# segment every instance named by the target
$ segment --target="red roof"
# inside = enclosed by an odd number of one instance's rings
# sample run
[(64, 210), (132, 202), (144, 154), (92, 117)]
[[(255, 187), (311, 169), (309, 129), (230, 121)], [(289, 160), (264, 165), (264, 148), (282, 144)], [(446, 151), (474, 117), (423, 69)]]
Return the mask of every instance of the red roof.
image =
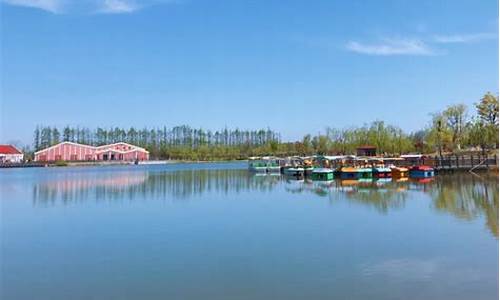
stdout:
[(0, 145), (0, 154), (23, 154), (20, 151), (13, 146), (11, 145)]

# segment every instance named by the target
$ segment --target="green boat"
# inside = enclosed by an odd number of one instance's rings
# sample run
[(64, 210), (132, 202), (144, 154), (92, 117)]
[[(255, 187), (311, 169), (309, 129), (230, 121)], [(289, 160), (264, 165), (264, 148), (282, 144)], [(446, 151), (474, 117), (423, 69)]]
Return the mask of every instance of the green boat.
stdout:
[(251, 172), (264, 173), (272, 173), (277, 172), (279, 173), (281, 169), (278, 159), (269, 157), (265, 157), (261, 158), (250, 158), (249, 161), (249, 169)]
[(332, 169), (324, 168), (317, 168), (312, 171), (311, 176), (312, 180), (319, 181), (330, 181), (334, 179), (334, 172)]

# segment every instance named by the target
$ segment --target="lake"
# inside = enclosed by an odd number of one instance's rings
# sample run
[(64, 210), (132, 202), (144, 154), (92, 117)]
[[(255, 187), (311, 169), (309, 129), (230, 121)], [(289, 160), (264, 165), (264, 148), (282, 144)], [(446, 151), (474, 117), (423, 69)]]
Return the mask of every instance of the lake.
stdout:
[(244, 163), (205, 163), (137, 166), (0, 169), (1, 237), (1, 299), (10, 299), (498, 299), (498, 175), (477, 174), (440, 175), (430, 181), (337, 181), (325, 183), (292, 180), (278, 176), (249, 174)]

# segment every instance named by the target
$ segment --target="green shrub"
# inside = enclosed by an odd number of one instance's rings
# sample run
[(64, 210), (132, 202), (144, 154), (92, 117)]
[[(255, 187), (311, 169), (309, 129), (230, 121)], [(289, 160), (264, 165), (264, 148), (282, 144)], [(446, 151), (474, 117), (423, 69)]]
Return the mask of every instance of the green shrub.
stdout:
[(60, 167), (66, 166), (68, 165), (66, 161), (59, 160), (55, 162), (55, 166)]

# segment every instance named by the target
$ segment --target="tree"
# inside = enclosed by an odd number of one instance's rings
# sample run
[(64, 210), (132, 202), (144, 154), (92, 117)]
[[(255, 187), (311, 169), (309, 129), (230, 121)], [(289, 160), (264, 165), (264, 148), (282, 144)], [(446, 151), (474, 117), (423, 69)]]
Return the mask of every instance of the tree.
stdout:
[(434, 147), (438, 152), (441, 157), (443, 150), (451, 141), (451, 133), (449, 129), (447, 124), (448, 124), (446, 116), (442, 113), (436, 113), (432, 115), (432, 120), (431, 127), (426, 138), (426, 142)]
[(306, 155), (310, 153), (311, 151), (311, 147), (312, 145), (311, 140), (311, 136), (312, 135), (308, 134), (304, 136), (302, 141), (303, 149), (303, 154)]
[(60, 134), (58, 129), (54, 127), (52, 133), (52, 139), (51, 143), (54, 144), (58, 144), (60, 141)]
[(475, 125), (474, 129), (481, 129), (481, 133), (477, 132), (474, 134), (482, 134), (482, 137), (475, 137), (481, 139), (487, 139), (483, 141), (484, 145), (483, 149), (488, 148), (493, 145), (498, 149), (498, 135), (499, 131), (498, 127), (499, 123), (499, 103), (498, 96), (495, 96), (488, 92), (476, 105), (477, 112), (479, 119), (474, 123), (481, 123)]
[(46, 148), (52, 145), (52, 129), (49, 127), (43, 127), (40, 134), (40, 148)]
[(40, 130), (39, 126), (37, 126), (34, 132), (34, 139), (33, 146), (35, 151), (37, 151), (41, 149), (40, 144)]
[(67, 127), (64, 127), (63, 132), (63, 141), (70, 141), (71, 130), (69, 126), (65, 126)]
[(461, 149), (461, 143), (464, 137), (467, 115), (467, 107), (463, 104), (458, 104), (456, 105), (452, 105), (447, 107), (447, 108), (443, 113), (444, 119), (447, 123), (447, 127), (451, 130), (452, 136), (452, 143), (453, 147), (459, 150)]
[(494, 96), (489, 92), (484, 95), (480, 102), (476, 104), (476, 107), (479, 118), (486, 124), (498, 126), (499, 116), (499, 103), (498, 96)]

